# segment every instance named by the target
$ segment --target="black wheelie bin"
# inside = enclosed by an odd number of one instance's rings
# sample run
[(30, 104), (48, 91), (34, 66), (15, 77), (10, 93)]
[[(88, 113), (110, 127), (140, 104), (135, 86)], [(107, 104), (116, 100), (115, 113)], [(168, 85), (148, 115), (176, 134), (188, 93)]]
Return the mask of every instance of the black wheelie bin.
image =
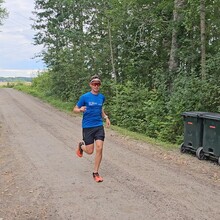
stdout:
[(198, 156), (197, 154), (198, 159), (202, 154), (202, 156), (204, 155), (209, 158), (218, 160), (218, 164), (220, 165), (220, 114), (218, 113), (207, 113), (200, 116), (203, 118), (203, 127), (204, 125), (203, 132), (203, 137), (202, 150), (201, 150), (197, 152)]
[(193, 111), (191, 112), (186, 112), (182, 113), (182, 114), (184, 121), (184, 141), (181, 145), (180, 147), (180, 151), (183, 153), (187, 152), (185, 151), (196, 152), (200, 147), (200, 150), (202, 146), (203, 134), (203, 118), (200, 117), (204, 114), (205, 114), (205, 112), (201, 112)]

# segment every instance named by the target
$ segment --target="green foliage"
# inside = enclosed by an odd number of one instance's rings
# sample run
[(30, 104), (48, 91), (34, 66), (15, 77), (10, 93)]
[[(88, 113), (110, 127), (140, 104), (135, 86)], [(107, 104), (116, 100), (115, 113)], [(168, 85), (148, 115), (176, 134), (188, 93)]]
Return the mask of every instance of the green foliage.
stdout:
[[(75, 103), (81, 94), (89, 90), (88, 82), (91, 75), (99, 74), (103, 81), (101, 90), (106, 96), (105, 110), (111, 118), (112, 124), (123, 127), (135, 132), (139, 132), (151, 137), (178, 144), (182, 139), (183, 125), (181, 113), (185, 111), (209, 111), (216, 112), (220, 111), (220, 79), (219, 75), (220, 47), (219, 9), (220, 5), (219, 1), (214, 0), (206, 4), (206, 58), (206, 79), (201, 81), (201, 44), (200, 21), (200, 0), (176, 1), (170, 0), (166, 1), (140, 0), (102, 0), (86, 1), (82, 0), (74, 1), (69, 0), (63, 1), (56, 0), (50, 1), (36, 0), (35, 14), (36, 18), (34, 26), (37, 33), (35, 37), (35, 43), (44, 45), (46, 49), (42, 54), (44, 60), (50, 70), (33, 80), (32, 92), (42, 93), (50, 97), (54, 97), (68, 103)], [(177, 65), (176, 69), (171, 71), (169, 64), (172, 44), (175, 46), (175, 57)], [(179, 19), (174, 21), (174, 6), (183, 4), (177, 11)]]
[(0, 25), (4, 24), (3, 23), (3, 20), (7, 18), (8, 14), (7, 10), (2, 6), (4, 2), (4, 0), (0, 0)]
[(163, 95), (158, 92), (159, 91), (153, 90), (149, 91), (145, 84), (140, 84), (138, 85), (134, 82), (128, 81), (123, 85), (118, 85), (114, 87), (117, 91), (117, 95), (113, 96), (108, 106), (108, 111), (110, 112), (110, 116), (113, 124), (123, 127), (135, 132), (139, 132), (147, 135), (154, 138), (157, 137), (161, 130), (161, 124), (165, 116), (164, 108), (165, 106)]
[[(63, 111), (69, 112), (72, 111), (73, 105), (73, 103), (69, 102), (65, 102), (56, 97), (52, 96), (48, 96), (48, 94), (43, 92), (42, 91), (41, 87), (38, 86), (36, 87), (25, 84), (19, 84), (14, 86), (15, 89), (19, 90), (32, 95), (33, 96), (37, 97), (49, 103), (55, 107)], [(43, 79), (43, 77), (41, 77), (40, 80), (38, 78), (38, 82), (39, 81)]]
[(192, 77), (186, 76), (180, 76), (174, 83), (173, 90), (170, 99), (167, 103), (166, 109), (168, 110), (168, 114), (163, 121), (163, 128), (160, 133), (158, 137), (159, 139), (169, 141), (174, 143), (176, 142), (180, 143), (183, 130), (183, 124), (182, 120), (181, 113), (187, 111), (203, 111), (218, 112), (220, 108), (220, 86), (211, 84), (209, 82), (200, 80), (198, 77), (190, 76)]
[(14, 88), (16, 89), (32, 95), (36, 97), (38, 97), (42, 98), (43, 96), (43, 92), (41, 91), (39, 91), (33, 87), (33, 86), (22, 83), (21, 83), (14, 85), (13, 89)]
[(44, 93), (46, 95), (51, 96), (52, 94), (51, 90), (52, 88), (52, 80), (49, 74), (49, 72), (45, 72), (40, 74), (39, 73), (38, 77), (34, 78), (32, 81), (32, 87), (38, 91), (40, 91)]

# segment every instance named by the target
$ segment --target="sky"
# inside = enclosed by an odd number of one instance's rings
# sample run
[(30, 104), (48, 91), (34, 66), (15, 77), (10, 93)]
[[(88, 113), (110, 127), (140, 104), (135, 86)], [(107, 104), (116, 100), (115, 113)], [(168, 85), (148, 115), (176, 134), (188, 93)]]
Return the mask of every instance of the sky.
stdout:
[(37, 46), (32, 44), (34, 43), (33, 39), (35, 32), (31, 27), (31, 25), (34, 22), (30, 19), (35, 16), (31, 13), (34, 9), (34, 0), (4, 0), (3, 8), (6, 8), (9, 13), (9, 15), (7, 19), (3, 21), (3, 26), (0, 26), (0, 77), (33, 77), (46, 68), (41, 58), (33, 58), (42, 51), (43, 47), (39, 45)]

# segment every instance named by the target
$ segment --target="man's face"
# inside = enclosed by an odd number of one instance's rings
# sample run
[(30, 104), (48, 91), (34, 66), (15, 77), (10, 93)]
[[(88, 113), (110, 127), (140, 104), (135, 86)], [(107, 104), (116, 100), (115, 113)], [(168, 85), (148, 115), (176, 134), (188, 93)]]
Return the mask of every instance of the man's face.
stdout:
[(98, 80), (93, 80), (90, 84), (90, 86), (93, 92), (98, 93), (99, 91), (100, 85), (101, 87), (101, 82)]

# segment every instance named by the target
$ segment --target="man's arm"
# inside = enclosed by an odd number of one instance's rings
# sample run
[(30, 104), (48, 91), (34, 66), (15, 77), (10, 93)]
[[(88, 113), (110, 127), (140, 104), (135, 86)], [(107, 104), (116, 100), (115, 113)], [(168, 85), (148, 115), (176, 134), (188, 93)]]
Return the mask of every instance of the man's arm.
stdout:
[(85, 112), (86, 110), (86, 106), (83, 106), (79, 108), (77, 105), (73, 108), (73, 110), (76, 114), (77, 113)]
[(111, 124), (110, 120), (102, 108), (102, 117), (106, 120), (106, 124), (108, 128)]

